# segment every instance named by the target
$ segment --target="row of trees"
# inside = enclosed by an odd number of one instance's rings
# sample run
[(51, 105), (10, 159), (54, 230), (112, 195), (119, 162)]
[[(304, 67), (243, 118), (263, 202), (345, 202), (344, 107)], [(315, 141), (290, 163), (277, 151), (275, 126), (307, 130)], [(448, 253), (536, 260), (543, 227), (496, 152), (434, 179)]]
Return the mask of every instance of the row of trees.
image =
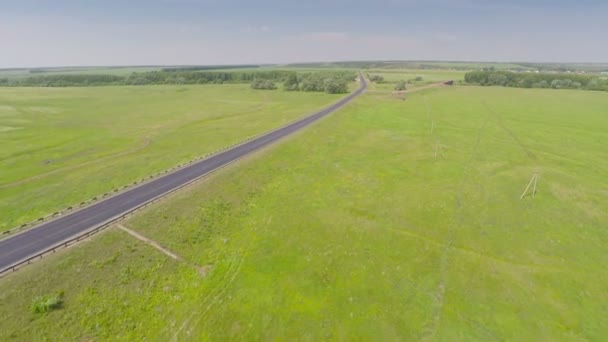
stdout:
[(115, 85), (124, 83), (125, 78), (120, 76), (110, 75), (98, 75), (94, 74), (90, 75), (84, 74), (66, 74), (64, 75), (59, 75), (33, 76), (22, 79), (0, 79), (0, 85), (5, 86), (29, 86), (52, 87), (84, 86)]
[(219, 65), (215, 66), (183, 66), (163, 68), (162, 71), (172, 72), (189, 71), (196, 71), (215, 70), (222, 69), (220, 70), (236, 69), (257, 68), (261, 67), (258, 65)]
[(250, 71), (229, 71), (225, 72), (211, 71), (165, 71), (135, 72), (127, 76), (96, 74), (69, 74), (39, 75), (18, 79), (0, 79), (0, 86), (29, 86), (52, 87), (83, 86), (122, 85), (176, 84), (205, 84), (238, 83), (249, 83), (255, 79), (272, 80), (281, 80), (287, 77), (291, 72), (287, 71), (275, 70), (262, 71), (258, 70)]
[[(404, 89), (400, 89), (405, 91), (405, 82), (410, 84), (414, 82), (424, 81), (422, 76), (417, 76), (414, 78), (410, 79), (406, 81), (400, 81), (396, 84), (399, 85), (395, 87), (395, 90), (399, 90), (396, 88), (400, 87), (399, 88), (403, 87)], [(371, 82), (382, 83), (384, 82), (384, 78), (382, 75), (378, 74), (367, 74), (367, 77)], [(402, 86), (400, 84), (403, 82)]]
[(253, 89), (276, 89), (275, 83), (283, 83), (285, 91), (324, 91), (330, 93), (343, 93), (348, 92), (348, 83), (354, 80), (356, 76), (355, 72), (345, 71), (332, 71), (299, 73), (283, 70), (256, 70), (220, 72), (216, 71), (184, 71), (172, 70), (168, 71), (136, 72), (126, 76), (95, 74), (64, 74), (32, 76), (20, 79), (0, 79), (0, 86), (64, 87), (75, 86), (131, 85), (174, 84), (211, 84), (234, 83), (250, 83)]
[(529, 88), (579, 89), (592, 90), (601, 90), (608, 91), (608, 80), (602, 79), (596, 76), (590, 75), (566, 74), (544, 73), (520, 73), (505, 71), (488, 71), (474, 71), (465, 74), (465, 81), (468, 83), (486, 86), (499, 86)]
[(274, 81), (286, 78), (289, 72), (280, 70), (258, 71), (230, 71), (226, 72), (212, 71), (175, 71), (157, 71), (138, 73), (133, 73), (125, 79), (125, 84), (130, 85), (157, 84), (211, 84), (234, 83), (248, 83), (257, 80), (270, 80)]

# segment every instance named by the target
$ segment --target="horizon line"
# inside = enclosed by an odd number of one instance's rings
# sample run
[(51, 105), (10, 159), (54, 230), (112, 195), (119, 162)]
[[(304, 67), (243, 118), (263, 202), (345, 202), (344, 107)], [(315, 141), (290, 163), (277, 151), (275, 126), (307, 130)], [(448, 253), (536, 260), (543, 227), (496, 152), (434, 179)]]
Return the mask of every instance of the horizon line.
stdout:
[(608, 61), (604, 62), (540, 62), (518, 61), (461, 60), (396, 60), (390, 59), (388, 60), (344, 60), (322, 61), (299, 62), (279, 63), (267, 63), (207, 64), (126, 64), (122, 65), (118, 64), (98, 65), (59, 65), (37, 66), (11, 67), (0, 67), (0, 71), (19, 70), (42, 69), (46, 68), (50, 69), (71, 68), (122, 68), (137, 67), (141, 68), (146, 67), (197, 67), (201, 66), (210, 67), (228, 67), (241, 66), (245, 67), (252, 66), (285, 66), (303, 64), (318, 64), (341, 63), (381, 63), (402, 63), (406, 62), (447, 63), (461, 63), (465, 64), (469, 63), (492, 64), (519, 64), (524, 63), (528, 64), (549, 65), (608, 65)]

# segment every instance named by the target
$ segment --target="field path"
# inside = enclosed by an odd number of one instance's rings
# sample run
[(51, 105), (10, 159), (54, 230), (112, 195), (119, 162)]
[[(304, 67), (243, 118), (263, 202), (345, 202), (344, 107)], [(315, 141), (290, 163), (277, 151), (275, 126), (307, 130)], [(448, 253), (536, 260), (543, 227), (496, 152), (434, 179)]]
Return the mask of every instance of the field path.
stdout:
[(448, 226), (448, 230), (443, 245), (443, 249), (441, 255), (439, 272), (440, 276), (435, 295), (435, 302), (432, 319), (426, 324), (423, 333), (423, 340), (434, 340), (441, 324), (445, 302), (444, 297), (446, 292), (447, 282), (447, 274), (450, 267), (450, 254), (454, 249), (453, 242), (457, 227), (461, 225), (464, 221), (462, 216), (464, 188), (470, 177), (470, 171), (479, 151), (479, 149), (485, 129), (491, 117), (487, 116), (477, 131), (475, 139), (468, 158), (465, 163), (463, 168), (463, 172), (455, 197), (454, 203), (456, 214), (454, 221)]
[(429, 89), (438, 87), (447, 86), (445, 83), (449, 81), (442, 81), (440, 82), (434, 83), (423, 86), (412, 88), (408, 90), (400, 91), (393, 91), (392, 94), (407, 94), (416, 92)]
[(156, 242), (128, 228), (121, 224), (118, 224), (117, 227), (135, 238), (149, 245), (171, 258), (177, 260), (184, 260), (180, 257), (162, 246)]

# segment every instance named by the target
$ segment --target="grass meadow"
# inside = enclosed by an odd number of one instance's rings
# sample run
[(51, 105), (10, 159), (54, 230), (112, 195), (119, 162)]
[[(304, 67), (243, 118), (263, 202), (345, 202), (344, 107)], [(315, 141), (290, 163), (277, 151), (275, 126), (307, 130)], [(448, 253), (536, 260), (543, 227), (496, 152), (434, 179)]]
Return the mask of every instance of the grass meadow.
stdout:
[(81, 88), (0, 88), (0, 197), (0, 231), (5, 230), (112, 190), (249, 137), (279, 126), (316, 110), (337, 100), (341, 96), (321, 93), (293, 93), (281, 91), (254, 91), (247, 85), (206, 85), (200, 86), (93, 87)]
[[(155, 241), (184, 258), (176, 261), (115, 228), (0, 280), (0, 317), (0, 340), (68, 339), (73, 340), (392, 340), (600, 340), (608, 335), (608, 231), (607, 148), (608, 94), (598, 92), (482, 87), (447, 87), (413, 93), (404, 101), (371, 91), (342, 110), (286, 140), (250, 157), (140, 212), (122, 224)], [(64, 292), (64, 306), (47, 314), (36, 314), (29, 308), (34, 297)], [(536, 195), (519, 197), (534, 173), (539, 175)]]
[[(395, 85), (400, 81), (412, 81), (408, 85), (408, 89), (412, 89), (418, 87), (449, 80), (457, 81), (464, 80), (464, 76), (467, 71), (449, 70), (423, 69), (370, 69), (367, 73), (371, 75), (379, 75), (383, 76), (384, 80), (383, 82), (370, 84), (370, 91), (377, 91), (384, 92), (394, 90)], [(414, 81), (417, 76), (422, 77), (421, 81)]]

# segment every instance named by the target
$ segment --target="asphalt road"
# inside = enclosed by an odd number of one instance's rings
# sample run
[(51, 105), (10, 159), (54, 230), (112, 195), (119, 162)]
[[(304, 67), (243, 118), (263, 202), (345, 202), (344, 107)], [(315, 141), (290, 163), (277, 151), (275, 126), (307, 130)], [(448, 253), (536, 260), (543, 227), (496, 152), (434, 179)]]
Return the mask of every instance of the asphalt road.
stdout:
[(83, 234), (92, 229), (117, 219), (126, 214), (165, 194), (170, 192), (242, 157), (268, 145), (301, 129), (340, 108), (366, 90), (367, 86), (365, 79), (361, 77), (360, 88), (329, 107), (298, 121), (225, 151), (161, 177), (110, 198), (98, 202), (92, 205), (40, 225), (0, 241), (0, 273), (25, 260), (60, 245), (65, 241)]

